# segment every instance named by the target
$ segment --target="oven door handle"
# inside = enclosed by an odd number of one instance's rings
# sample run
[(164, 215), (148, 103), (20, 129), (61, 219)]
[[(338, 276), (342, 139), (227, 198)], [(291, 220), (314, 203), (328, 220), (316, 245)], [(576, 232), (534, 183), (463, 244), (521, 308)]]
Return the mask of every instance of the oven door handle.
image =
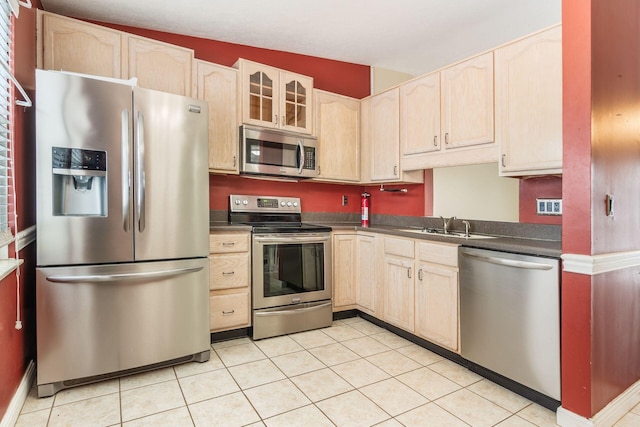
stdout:
[(330, 235), (326, 236), (288, 236), (284, 237), (264, 236), (254, 235), (254, 241), (262, 243), (295, 243), (299, 242), (304, 243), (321, 243), (330, 240)]

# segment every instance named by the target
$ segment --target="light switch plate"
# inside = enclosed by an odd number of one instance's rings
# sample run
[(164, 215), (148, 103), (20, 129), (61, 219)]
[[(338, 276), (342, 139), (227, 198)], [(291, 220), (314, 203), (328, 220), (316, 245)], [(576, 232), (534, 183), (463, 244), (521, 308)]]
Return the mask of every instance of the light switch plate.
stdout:
[(536, 200), (536, 211), (538, 215), (562, 215), (562, 199), (544, 199), (540, 198)]

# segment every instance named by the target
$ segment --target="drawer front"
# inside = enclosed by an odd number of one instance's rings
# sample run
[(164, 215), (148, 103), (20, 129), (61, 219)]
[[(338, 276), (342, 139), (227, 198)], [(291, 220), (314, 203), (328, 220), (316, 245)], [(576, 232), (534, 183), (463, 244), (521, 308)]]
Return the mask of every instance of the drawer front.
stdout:
[(217, 331), (250, 326), (249, 292), (236, 293), (220, 295), (210, 295), (210, 325), (211, 331)]
[(210, 276), (209, 281), (211, 290), (245, 287), (249, 286), (250, 268), (250, 258), (249, 253), (220, 254), (216, 254), (209, 257), (210, 265)]
[(384, 250), (385, 254), (394, 255), (409, 258), (414, 258), (415, 254), (415, 248), (414, 241), (409, 239), (404, 239), (385, 237), (384, 242)]
[(420, 261), (446, 265), (457, 267), (458, 265), (458, 245), (454, 244), (425, 242), (419, 242), (418, 247), (419, 257)]
[(210, 253), (224, 253), (245, 252), (249, 252), (250, 242), (250, 233), (220, 233), (218, 234), (210, 234)]

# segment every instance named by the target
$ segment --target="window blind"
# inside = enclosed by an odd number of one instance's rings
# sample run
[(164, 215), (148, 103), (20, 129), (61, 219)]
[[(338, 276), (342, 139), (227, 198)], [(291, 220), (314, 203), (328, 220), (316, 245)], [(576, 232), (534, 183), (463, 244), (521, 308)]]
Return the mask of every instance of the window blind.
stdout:
[(11, 166), (12, 128), (13, 124), (11, 120), (13, 95), (12, 74), (12, 58), (11, 54), (12, 42), (12, 27), (10, 2), (6, 1), (0, 1), (0, 64), (0, 116), (0, 245), (6, 244), (12, 237), (9, 227), (9, 215), (11, 211), (13, 201), (11, 196), (12, 181)]

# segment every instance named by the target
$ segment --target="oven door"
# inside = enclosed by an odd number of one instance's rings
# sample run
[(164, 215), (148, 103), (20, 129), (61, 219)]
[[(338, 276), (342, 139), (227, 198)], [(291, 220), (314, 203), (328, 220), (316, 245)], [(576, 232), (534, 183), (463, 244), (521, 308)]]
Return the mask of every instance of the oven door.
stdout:
[(252, 270), (253, 288), (253, 309), (259, 309), (331, 299), (331, 239), (329, 233), (313, 233), (301, 234), (253, 234), (253, 266)]

